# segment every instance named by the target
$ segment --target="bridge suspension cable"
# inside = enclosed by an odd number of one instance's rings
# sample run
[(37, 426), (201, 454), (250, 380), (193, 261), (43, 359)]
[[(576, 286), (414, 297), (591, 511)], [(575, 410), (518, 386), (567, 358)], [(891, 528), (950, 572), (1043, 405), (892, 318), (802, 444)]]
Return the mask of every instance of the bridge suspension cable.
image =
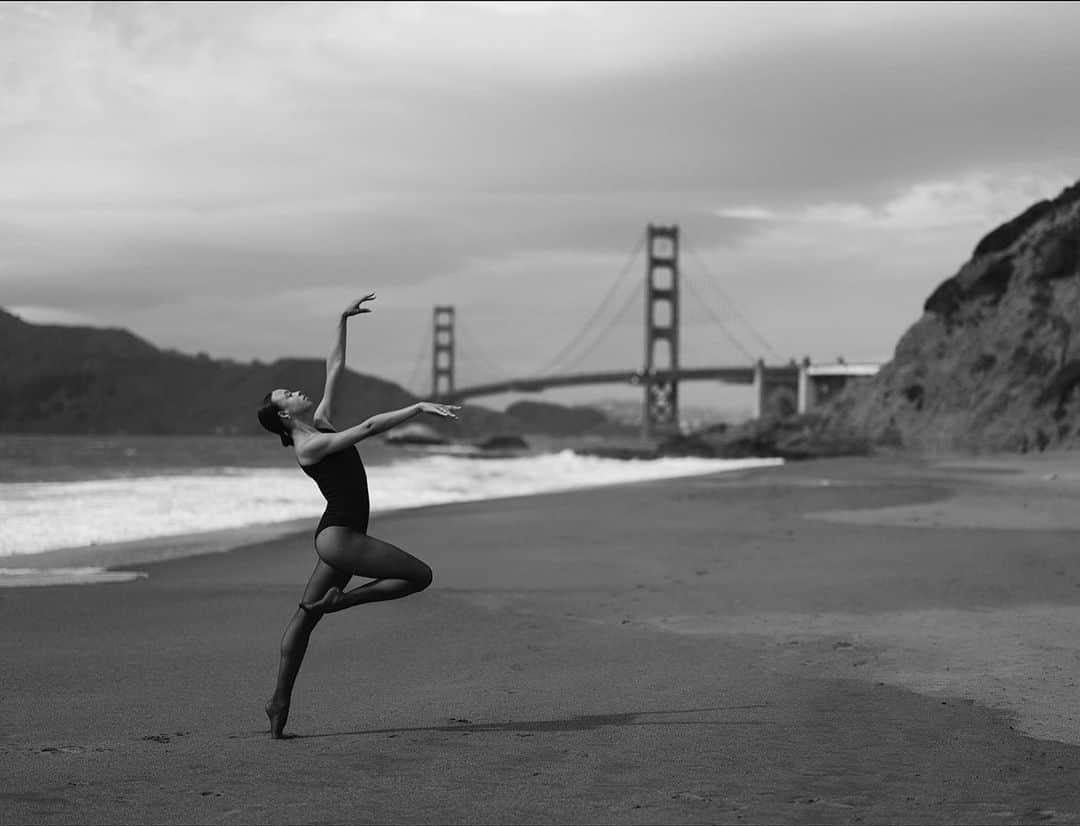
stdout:
[[(593, 330), (593, 325), (608, 306), (629, 273), (633, 265), (644, 246), (646, 236), (644, 232), (639, 235), (627, 260), (609, 289), (597, 307), (578, 332), (560, 351), (541, 368), (532, 373), (538, 377), (551, 374)], [(610, 329), (610, 324), (604, 334)], [(595, 344), (588, 352), (595, 348)]]
[(600, 334), (586, 350), (582, 353), (573, 361), (562, 365), (562, 368), (567, 371), (577, 367), (587, 358), (606, 337), (611, 330), (622, 320), (629, 308), (633, 306), (640, 297), (638, 293), (632, 292), (627, 295), (625, 301), (611, 321), (603, 328)]
[[(720, 286), (717, 279), (713, 275), (702, 257), (694, 246), (684, 239), (684, 243), (701, 267), (705, 276), (705, 280), (717, 293), (720, 297), (722, 302), (729, 308), (733, 316), (745, 326), (772, 355), (778, 359), (782, 358), (772, 345), (753, 327), (739, 311), (731, 298)], [(706, 308), (712, 313), (711, 308), (706, 304)]]
[(456, 331), (461, 340), (462, 346), (458, 350), (461, 357), (474, 363), (481, 363), (492, 370), (496, 379), (507, 380), (513, 378), (513, 374), (491, 359), (483, 349), (477, 345), (474, 339), (467, 331), (459, 319), (456, 324)]
[(713, 309), (699, 292), (691, 279), (685, 279), (685, 283), (700, 305), (716, 323), (723, 335), (730, 342), (750, 360), (754, 362), (755, 358), (727, 328), (726, 323)]

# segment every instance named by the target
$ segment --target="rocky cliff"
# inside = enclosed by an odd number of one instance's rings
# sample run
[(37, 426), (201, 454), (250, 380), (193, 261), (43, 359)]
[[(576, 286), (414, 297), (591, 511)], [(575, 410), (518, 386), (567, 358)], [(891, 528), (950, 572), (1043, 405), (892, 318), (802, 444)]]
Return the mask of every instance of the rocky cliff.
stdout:
[(828, 432), (858, 435), (873, 444), (917, 451), (1013, 451), (1080, 446), (1080, 206), (1080, 181), (1052, 200), (1041, 201), (988, 234), (976, 245), (972, 257), (925, 300), (924, 313), (899, 340), (893, 358), (870, 383), (842, 394), (819, 414)]

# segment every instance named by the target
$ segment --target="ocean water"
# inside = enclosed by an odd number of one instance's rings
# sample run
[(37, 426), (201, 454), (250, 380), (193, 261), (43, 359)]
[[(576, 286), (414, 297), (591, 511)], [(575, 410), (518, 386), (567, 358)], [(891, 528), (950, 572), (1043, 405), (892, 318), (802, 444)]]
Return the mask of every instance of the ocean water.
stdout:
[[(326, 504), (313, 481), (297, 467), (292, 452), (256, 438), (17, 436), (0, 436), (0, 584), (113, 581), (124, 575), (93, 566), (95, 546), (311, 518), (313, 527)], [(628, 461), (578, 455), (568, 450), (532, 453), (514, 458), (471, 458), (411, 453), (374, 440), (360, 445), (367, 469), (373, 513), (415, 507), (713, 473), (780, 464), (779, 458), (728, 460), (685, 458)], [(20, 556), (58, 549), (84, 549), (86, 566), (43, 571), (18, 565)]]

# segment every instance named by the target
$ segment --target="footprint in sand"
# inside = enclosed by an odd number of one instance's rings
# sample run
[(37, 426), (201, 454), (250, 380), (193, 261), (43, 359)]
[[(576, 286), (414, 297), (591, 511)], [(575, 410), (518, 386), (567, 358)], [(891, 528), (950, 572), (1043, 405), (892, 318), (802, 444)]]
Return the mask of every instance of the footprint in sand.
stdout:
[(176, 731), (171, 735), (167, 733), (161, 733), (143, 736), (141, 739), (145, 741), (149, 741), (166, 744), (171, 742), (172, 737), (181, 737), (189, 735), (191, 731)]
[(710, 802), (709, 798), (689, 792), (683, 792), (671, 795), (671, 799), (680, 799), (701, 802)]
[(1065, 822), (1075, 822), (1075, 816), (1071, 813), (1062, 813), (1052, 809), (1035, 809), (1026, 813), (1026, 819), (1033, 819), (1044, 822), (1054, 821)]

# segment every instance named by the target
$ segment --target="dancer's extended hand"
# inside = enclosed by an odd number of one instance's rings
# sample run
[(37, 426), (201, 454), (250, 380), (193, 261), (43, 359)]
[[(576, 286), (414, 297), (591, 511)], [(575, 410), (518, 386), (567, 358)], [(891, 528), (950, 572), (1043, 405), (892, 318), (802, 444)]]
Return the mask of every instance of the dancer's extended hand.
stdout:
[(342, 314), (343, 319), (354, 315), (371, 312), (370, 309), (360, 307), (364, 303), (375, 299), (375, 294), (371, 293), (358, 300), (351, 302)]
[(447, 418), (457, 419), (456, 414), (452, 411), (461, 410), (460, 406), (450, 405), (445, 405), (428, 402), (421, 402), (417, 405), (420, 412)]

